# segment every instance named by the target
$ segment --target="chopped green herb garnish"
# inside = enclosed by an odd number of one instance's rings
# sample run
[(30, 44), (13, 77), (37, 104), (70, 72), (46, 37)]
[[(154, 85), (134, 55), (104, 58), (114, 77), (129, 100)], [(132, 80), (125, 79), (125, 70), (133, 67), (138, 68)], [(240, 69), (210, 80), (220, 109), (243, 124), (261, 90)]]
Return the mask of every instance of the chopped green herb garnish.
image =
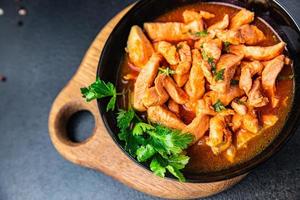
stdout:
[(208, 31), (206, 30), (202, 30), (204, 31), (194, 32), (190, 31), (190, 34), (194, 35), (196, 37), (204, 37), (208, 35)]
[(216, 81), (223, 80), (224, 80), (224, 74), (225, 68), (222, 69), (215, 73), (215, 79)]
[(223, 43), (224, 47), (224, 51), (228, 53), (229, 52), (230, 42), (225, 42)]
[(208, 61), (208, 62), (211, 67), (211, 71), (214, 76), (216, 73), (216, 64), (214, 60), (214, 58), (210, 57), (209, 57), (207, 61)]
[(216, 112), (220, 112), (224, 110), (226, 110), (226, 108), (220, 100), (218, 100), (213, 106), (213, 107)]
[(233, 85), (234, 86), (239, 84), (239, 80), (232, 79), (231, 81), (231, 85)]
[(107, 105), (107, 111), (116, 109), (115, 108), (115, 106), (116, 98), (117, 94), (115, 86), (112, 83), (108, 82), (106, 83), (98, 78), (97, 77), (96, 81), (89, 86), (87, 87), (81, 88), (81, 93), (88, 103), (89, 102), (95, 99), (101, 99), (105, 97), (112, 97)]
[(171, 69), (168, 67), (166, 68), (159, 68), (159, 72), (160, 74), (164, 74), (168, 76), (176, 74), (176, 71)]
[(208, 56), (206, 52), (203, 50), (201, 51), (202, 57), (204, 60), (208, 60)]

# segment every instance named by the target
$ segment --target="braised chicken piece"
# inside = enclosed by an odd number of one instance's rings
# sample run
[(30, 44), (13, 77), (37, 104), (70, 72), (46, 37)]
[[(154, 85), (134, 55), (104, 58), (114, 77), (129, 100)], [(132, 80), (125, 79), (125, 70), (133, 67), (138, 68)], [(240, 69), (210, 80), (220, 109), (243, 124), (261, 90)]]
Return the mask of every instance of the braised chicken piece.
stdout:
[(211, 89), (220, 93), (227, 93), (228, 89), (229, 90), (231, 83), (231, 81), (235, 73), (238, 66), (243, 58), (244, 57), (236, 55), (230, 54), (226, 54), (222, 55), (218, 63), (216, 68), (217, 72), (216, 73), (220, 76), (217, 81), (215, 78), (215, 84), (211, 85)]
[(178, 86), (177, 85), (171, 77), (167, 76), (164, 82), (164, 86), (166, 90), (170, 96), (176, 103), (180, 104), (184, 104), (188, 101), (189, 97), (188, 96), (183, 89), (182, 89)]
[(210, 117), (204, 114), (203, 115), (199, 115), (194, 118), (192, 122), (183, 129), (183, 132), (186, 133), (190, 133), (194, 135), (195, 136), (194, 141), (195, 142), (202, 138), (207, 131), (209, 127), (209, 123)]
[(205, 94), (204, 97), (197, 102), (196, 113), (198, 115), (202, 115), (202, 114), (214, 116), (218, 113), (214, 110), (213, 105), (213, 100), (211, 95), (215, 94), (213, 92), (209, 92)]
[(185, 10), (182, 15), (183, 15), (184, 22), (187, 23), (194, 21), (201, 21), (203, 19), (210, 19), (215, 17), (215, 15), (211, 13), (204, 11), (202, 11), (198, 12), (189, 10)]
[(224, 42), (229, 42), (230, 44), (237, 45), (245, 43), (245, 39), (243, 38), (241, 33), (240, 31), (228, 30), (216, 30), (216, 34), (217, 38), (218, 38)]
[(179, 116), (180, 112), (180, 109), (179, 104), (177, 104), (174, 100), (170, 99), (168, 102), (168, 109), (172, 112), (178, 116)]
[(176, 46), (164, 41), (160, 41), (162, 42), (158, 42), (155, 46), (156, 51), (162, 55), (163, 55), (167, 62), (171, 65), (177, 65), (180, 61), (179, 54), (178, 54)]
[(226, 116), (225, 116), (221, 114), (217, 114), (215, 117), (211, 118), (210, 122), (209, 131), (210, 129), (209, 136), (207, 143), (211, 148), (214, 154), (217, 155), (229, 148), (232, 142), (232, 134), (230, 130), (228, 129), (226, 120)]
[(209, 92), (213, 102), (215, 103), (216, 102), (219, 100), (223, 103), (222, 104), (226, 106), (230, 104), (233, 99), (243, 96), (245, 94), (243, 90), (242, 90), (237, 86), (231, 86), (227, 92), (228, 93), (220, 93), (215, 91), (211, 91)]
[(238, 150), (242, 148), (243, 148), (247, 147), (247, 143), (255, 137), (257, 136), (257, 135), (246, 130), (243, 129), (239, 130), (236, 134), (236, 146)]
[(213, 58), (216, 62), (217, 59), (218, 61), (220, 57), (222, 52), (221, 53), (222, 45), (222, 41), (218, 39), (215, 39), (202, 43), (202, 54), (205, 54), (205, 56), (208, 57), (203, 59)]
[(231, 106), (237, 114), (241, 115), (245, 115), (247, 114), (247, 110), (248, 110), (246, 105), (242, 102), (241, 103), (238, 99), (237, 101), (232, 101)]
[(155, 83), (155, 86), (150, 88), (147, 90), (146, 91), (145, 95), (143, 98), (143, 102), (144, 106), (148, 107), (153, 106), (163, 105), (164, 103), (168, 101), (169, 97), (169, 95), (166, 91), (164, 87), (164, 83), (166, 76), (166, 75), (161, 74), (157, 76), (154, 83)]
[(244, 25), (239, 28), (239, 32), (240, 32), (245, 44), (248, 45), (256, 45), (265, 40), (266, 38), (263, 32), (256, 27), (257, 26), (247, 24), (245, 25)]
[(181, 42), (177, 44), (177, 47), (180, 59), (179, 64), (175, 66), (172, 66), (172, 67), (175, 71), (175, 75), (174, 73), (173, 77), (178, 86), (180, 87), (184, 86), (187, 81), (189, 76), (189, 72), (192, 64), (192, 55), (191, 50), (187, 42)]
[(136, 80), (134, 87), (133, 102), (133, 106), (136, 110), (141, 111), (145, 111), (147, 110), (143, 103), (143, 99), (146, 91), (151, 87), (156, 77), (161, 60), (162, 62), (162, 58), (159, 54), (155, 53), (154, 53), (149, 60), (142, 70), (140, 72)]
[(242, 89), (248, 94), (252, 87), (252, 83), (253, 83), (252, 77), (257, 74), (261, 75), (262, 71), (264, 67), (259, 61), (254, 61), (252, 62), (242, 62), (241, 67), (241, 73), (239, 83), (239, 87)]
[(229, 29), (232, 30), (236, 30), (242, 26), (243, 25), (251, 23), (254, 19), (254, 13), (245, 9), (241, 9), (235, 16), (231, 18), (230, 23)]
[(143, 30), (138, 26), (133, 26), (131, 29), (128, 39), (127, 44), (127, 49), (130, 60), (134, 65), (138, 67), (143, 68), (144, 66), (148, 61), (154, 52), (153, 46), (143, 32)]
[(261, 82), (261, 78), (257, 78), (254, 82), (252, 87), (248, 94), (248, 102), (250, 106), (257, 107), (261, 107), (266, 106), (269, 102), (268, 98), (263, 95), (262, 93)]
[(222, 30), (226, 29), (229, 25), (229, 15), (227, 14), (225, 14), (222, 20), (208, 27), (207, 31), (208, 29), (208, 33), (209, 32), (217, 30)]
[(144, 23), (144, 28), (151, 40), (156, 42), (161, 41), (175, 42), (192, 39), (198, 39), (195, 35), (195, 33), (203, 31), (203, 25), (202, 21), (193, 21), (187, 24), (186, 24), (178, 22), (156, 23)]
[(262, 85), (264, 89), (267, 93), (271, 100), (273, 108), (277, 106), (279, 101), (278, 97), (276, 97), (276, 87), (275, 82), (276, 84), (276, 79), (280, 72), (284, 66), (284, 55), (280, 55), (272, 60), (265, 63), (265, 67), (262, 73)]
[(179, 130), (183, 130), (186, 126), (176, 115), (165, 107), (163, 106), (152, 106), (147, 109), (147, 116), (148, 118), (151, 122), (160, 124), (170, 128), (178, 129)]
[(278, 116), (271, 114), (265, 114), (262, 116), (262, 120), (264, 127), (271, 127), (275, 125), (279, 119)]
[(190, 99), (195, 99), (193, 100), (199, 99), (202, 97), (205, 92), (205, 80), (204, 75), (201, 69), (201, 64), (202, 58), (200, 53), (199, 50), (195, 49), (192, 52), (193, 58), (193, 62), (191, 70), (189, 75), (189, 79), (185, 86), (185, 90), (188, 95), (189, 95)]
[(281, 42), (277, 44), (272, 46), (267, 47), (253, 46), (235, 45), (231, 45), (229, 48), (229, 52), (238, 55), (244, 55), (244, 56), (246, 59), (263, 61), (270, 60), (276, 57), (282, 53), (286, 45), (284, 42)]
[(229, 148), (226, 150), (224, 155), (229, 162), (233, 163), (235, 159), (237, 153), (237, 149), (236, 148), (232, 143)]
[(242, 125), (241, 127), (246, 130), (252, 133), (258, 134), (260, 128), (259, 123), (259, 119), (258, 121), (257, 115), (255, 111), (255, 110), (252, 109), (248, 107), (248, 112), (247, 114), (243, 116), (242, 121)]

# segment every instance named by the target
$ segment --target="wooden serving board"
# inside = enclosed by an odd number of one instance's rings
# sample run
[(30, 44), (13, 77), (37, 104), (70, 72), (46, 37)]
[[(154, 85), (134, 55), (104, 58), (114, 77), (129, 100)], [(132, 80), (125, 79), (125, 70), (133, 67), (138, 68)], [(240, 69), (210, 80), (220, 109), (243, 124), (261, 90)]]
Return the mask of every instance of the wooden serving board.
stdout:
[[(112, 177), (130, 187), (153, 196), (171, 199), (186, 199), (210, 196), (225, 190), (237, 183), (245, 177), (245, 175), (224, 181), (211, 183), (180, 183), (176, 181), (168, 179), (164, 179), (156, 176), (149, 171), (143, 168), (130, 159), (114, 142), (107, 131), (101, 118), (96, 101), (89, 103), (85, 102), (80, 92), (80, 88), (86, 86), (95, 81), (96, 74), (99, 58), (103, 47), (110, 33), (114, 27), (122, 17), (131, 7), (130, 5), (113, 18), (102, 30), (97, 36), (86, 53), (75, 75), (58, 95), (53, 104), (49, 117), (49, 130), (51, 139), (58, 152), (66, 159), (78, 165), (98, 170)], [(90, 138), (80, 143), (74, 143), (69, 140), (66, 135), (66, 125), (70, 116), (81, 110), (86, 110), (91, 112), (95, 120), (95, 127)]]

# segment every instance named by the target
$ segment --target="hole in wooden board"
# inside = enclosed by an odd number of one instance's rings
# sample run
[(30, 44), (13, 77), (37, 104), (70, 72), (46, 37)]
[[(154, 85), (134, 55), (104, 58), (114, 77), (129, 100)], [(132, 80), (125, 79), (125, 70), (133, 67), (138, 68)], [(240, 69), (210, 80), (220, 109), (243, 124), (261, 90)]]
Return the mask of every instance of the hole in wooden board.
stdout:
[(85, 110), (81, 110), (71, 115), (67, 122), (66, 131), (66, 137), (71, 141), (75, 143), (79, 143), (84, 141), (89, 138), (92, 134), (95, 126), (95, 121), (93, 116), (89, 111)]

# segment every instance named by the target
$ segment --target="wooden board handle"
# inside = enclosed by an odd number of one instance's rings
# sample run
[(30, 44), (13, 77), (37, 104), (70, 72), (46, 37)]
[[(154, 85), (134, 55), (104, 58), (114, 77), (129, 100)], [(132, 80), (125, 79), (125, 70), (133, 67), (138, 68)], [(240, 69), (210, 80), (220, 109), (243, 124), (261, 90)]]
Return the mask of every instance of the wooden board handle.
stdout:
[[(85, 102), (80, 92), (80, 88), (85, 87), (95, 81), (98, 62), (103, 47), (109, 35), (113, 28), (123, 15), (127, 12), (130, 7), (125, 9), (109, 22), (98, 35), (88, 50), (78, 70), (74, 76), (66, 86), (59, 94), (54, 102), (49, 115), (49, 131), (52, 142), (59, 153), (68, 160), (76, 164), (98, 170), (137, 190), (156, 196), (171, 199), (183, 199), (203, 197), (209, 196), (220, 192), (230, 187), (243, 179), (246, 175), (240, 176), (229, 180), (211, 183), (182, 183), (169, 179), (164, 179), (156, 176), (130, 159), (114, 142), (107, 131), (101, 118), (96, 101), (88, 103)], [(92, 136), (85, 141), (78, 143), (71, 142), (68, 138), (66, 131), (66, 125), (69, 118), (75, 113), (82, 110), (87, 110), (93, 114), (95, 121), (95, 127)]]

